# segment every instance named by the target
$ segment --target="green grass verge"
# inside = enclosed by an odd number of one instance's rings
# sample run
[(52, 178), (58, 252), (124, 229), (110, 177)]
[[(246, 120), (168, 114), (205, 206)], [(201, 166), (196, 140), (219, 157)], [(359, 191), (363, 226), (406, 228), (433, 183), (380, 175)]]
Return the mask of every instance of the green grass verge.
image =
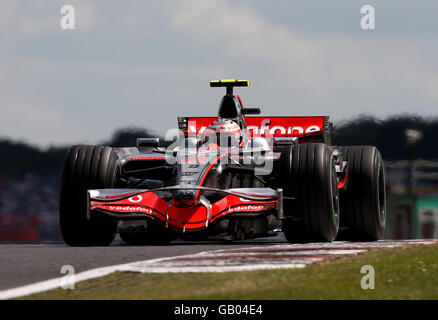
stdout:
[[(24, 299), (215, 299), (408, 299), (438, 299), (438, 244), (432, 244), (373, 250), (355, 256), (343, 257), (311, 265), (303, 269), (264, 270), (245, 272), (209, 273), (150, 274), (128, 273), (115, 273), (104, 277), (77, 283), (74, 290), (57, 289), (25, 297)], [(375, 289), (363, 290), (360, 285), (361, 278), (365, 275), (360, 272), (362, 265), (372, 265), (375, 270)]]

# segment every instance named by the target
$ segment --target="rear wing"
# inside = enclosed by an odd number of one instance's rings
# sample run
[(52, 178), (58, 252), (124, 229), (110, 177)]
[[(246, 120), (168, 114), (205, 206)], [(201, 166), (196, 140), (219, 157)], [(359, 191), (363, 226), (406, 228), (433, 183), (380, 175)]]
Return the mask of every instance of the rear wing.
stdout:
[(220, 79), (222, 80), (214, 80), (210, 81), (210, 86), (213, 87), (226, 87), (226, 92), (229, 96), (233, 94), (233, 87), (249, 87), (250, 83), (248, 80), (225, 79)]
[[(312, 142), (323, 142), (329, 145), (333, 145), (333, 136), (332, 123), (328, 120), (329, 116), (254, 116), (252, 117), (244, 117), (248, 131), (253, 136), (264, 136), (269, 135), (275, 137), (298, 137), (299, 143)], [(201, 133), (207, 129), (208, 125), (218, 118), (216, 117), (178, 117), (178, 127), (186, 134), (196, 134)]]

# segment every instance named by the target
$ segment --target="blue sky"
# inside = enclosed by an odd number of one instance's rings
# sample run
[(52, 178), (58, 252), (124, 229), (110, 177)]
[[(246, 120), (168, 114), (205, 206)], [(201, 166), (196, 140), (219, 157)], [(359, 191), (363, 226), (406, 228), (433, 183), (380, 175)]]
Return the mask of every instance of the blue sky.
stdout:
[[(223, 91), (209, 86), (209, 80), (219, 78), (238, 78), (251, 80), (251, 87), (237, 89), (246, 105), (252, 107), (261, 106), (264, 115), (329, 115), (335, 123), (365, 113), (381, 117), (408, 112), (438, 117), (438, 24), (436, 20), (438, 2), (430, 0), (402, 1), (313, 0), (285, 1), (242, 0), (108, 1), (53, 0), (43, 1), (7, 0), (1, 2), (0, 41), (0, 135), (23, 140), (42, 146), (51, 144), (98, 143), (107, 138), (115, 129), (130, 126), (144, 127), (161, 134), (176, 126), (176, 117), (183, 115), (215, 115)], [(58, 24), (61, 18), (60, 7), (65, 4), (74, 5), (76, 12), (76, 30), (63, 31)], [(376, 13), (376, 30), (363, 31), (360, 27), (360, 7), (366, 4), (374, 5)]]

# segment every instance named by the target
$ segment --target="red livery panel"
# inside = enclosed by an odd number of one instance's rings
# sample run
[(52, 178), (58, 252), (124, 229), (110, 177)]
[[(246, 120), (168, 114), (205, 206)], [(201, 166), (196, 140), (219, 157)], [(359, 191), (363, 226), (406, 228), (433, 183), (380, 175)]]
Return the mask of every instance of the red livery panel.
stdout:
[[(254, 116), (250, 117), (245, 117), (245, 121), (250, 134), (253, 135), (263, 136), (270, 135), (276, 137), (299, 137), (311, 134), (322, 134), (328, 117), (324, 116), (307, 116), (303, 117), (295, 116)], [(187, 127), (186, 134), (192, 134), (201, 133), (206, 130), (210, 123), (217, 119), (217, 117), (187, 117)]]

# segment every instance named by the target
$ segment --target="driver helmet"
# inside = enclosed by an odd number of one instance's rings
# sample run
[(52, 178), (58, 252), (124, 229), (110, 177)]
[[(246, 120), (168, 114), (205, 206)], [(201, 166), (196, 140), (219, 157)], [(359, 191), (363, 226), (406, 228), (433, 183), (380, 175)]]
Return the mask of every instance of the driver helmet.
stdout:
[(204, 139), (204, 143), (211, 143), (213, 142), (222, 147), (226, 147), (239, 146), (241, 142), (241, 129), (239, 125), (235, 122), (231, 120), (218, 119), (212, 122), (204, 132), (202, 135)]

